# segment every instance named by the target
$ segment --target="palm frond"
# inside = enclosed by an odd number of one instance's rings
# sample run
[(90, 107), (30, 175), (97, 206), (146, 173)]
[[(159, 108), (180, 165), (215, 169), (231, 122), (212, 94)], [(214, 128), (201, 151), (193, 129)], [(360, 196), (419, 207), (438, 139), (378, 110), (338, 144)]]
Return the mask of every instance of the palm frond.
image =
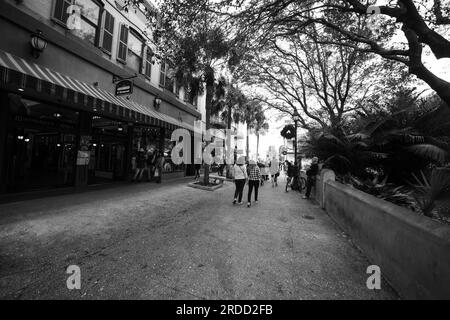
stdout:
[(444, 164), (447, 160), (449, 156), (449, 154), (446, 150), (434, 145), (430, 144), (417, 144), (415, 145), (409, 146), (405, 148), (406, 150), (419, 156), (430, 160), (435, 161), (441, 164)]

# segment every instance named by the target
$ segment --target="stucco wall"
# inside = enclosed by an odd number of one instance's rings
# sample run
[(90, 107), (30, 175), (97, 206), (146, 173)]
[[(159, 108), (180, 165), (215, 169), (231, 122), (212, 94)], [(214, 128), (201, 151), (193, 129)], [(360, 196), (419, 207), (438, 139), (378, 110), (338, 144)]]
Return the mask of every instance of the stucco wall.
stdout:
[(450, 299), (450, 227), (417, 214), (411, 211), (372, 196), (350, 187), (334, 181), (326, 181), (324, 185), (324, 206), (326, 211), (338, 224), (341, 228), (351, 236), (355, 244), (361, 248), (374, 265), (378, 265), (381, 269), (382, 274), (404, 299)]

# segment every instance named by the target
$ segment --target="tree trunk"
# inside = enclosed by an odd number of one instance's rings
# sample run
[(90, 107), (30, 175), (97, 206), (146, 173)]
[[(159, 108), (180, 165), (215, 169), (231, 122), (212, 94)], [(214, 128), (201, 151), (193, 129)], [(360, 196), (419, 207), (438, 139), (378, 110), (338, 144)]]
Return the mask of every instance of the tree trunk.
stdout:
[(246, 160), (249, 161), (249, 131), (248, 122), (246, 125), (246, 133), (247, 131), (246, 138)]
[(422, 55), (423, 49), (418, 37), (416, 33), (407, 27), (403, 27), (403, 31), (408, 41), (410, 49), (409, 56), (410, 60), (409, 65), (409, 71), (428, 84), (440, 97), (447, 105), (450, 109), (450, 83), (438, 77), (432, 73), (429, 69), (425, 67), (422, 61)]
[[(212, 69), (208, 69), (210, 70), (207, 70), (206, 79), (206, 101), (205, 105), (206, 113), (206, 117), (205, 122), (206, 130), (210, 129), (210, 124), (211, 110), (213, 97), (214, 83), (214, 73)], [(203, 182), (206, 187), (209, 183), (210, 164), (205, 163), (204, 178)]]
[(257, 155), (257, 160), (259, 157), (259, 140), (260, 136), (258, 131), (257, 134), (257, 151), (256, 149), (257, 153), (256, 152)]
[[(230, 131), (231, 130), (232, 114), (231, 116), (232, 108), (231, 102), (228, 106), (227, 123), (227, 127)], [(231, 164), (229, 163), (227, 163), (226, 169), (227, 175), (226, 173), (227, 178), (231, 178), (231, 173), (230, 175), (231, 169)], [(229, 151), (231, 154), (232, 145), (232, 141), (230, 141), (230, 145), (226, 146), (231, 149), (229, 150), (226, 150), (228, 155)]]

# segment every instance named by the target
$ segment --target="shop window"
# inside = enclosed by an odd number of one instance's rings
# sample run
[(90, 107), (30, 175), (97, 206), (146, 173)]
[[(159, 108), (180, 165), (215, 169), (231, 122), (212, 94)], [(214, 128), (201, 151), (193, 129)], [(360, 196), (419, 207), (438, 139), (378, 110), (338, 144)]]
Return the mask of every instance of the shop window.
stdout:
[(102, 37), (101, 41), (100, 46), (103, 49), (108, 53), (111, 54), (112, 50), (113, 39), (114, 29), (114, 24), (115, 20), (113, 16), (107, 11), (105, 9), (104, 13), (102, 31)]
[(131, 29), (128, 36), (128, 48), (127, 59), (126, 61), (128, 66), (136, 72), (141, 73), (142, 67), (143, 45), (143, 40), (138, 33)]
[(99, 116), (93, 116), (92, 121), (92, 137), (89, 146), (90, 157), (89, 164), (89, 173), (88, 184), (100, 183), (104, 181), (116, 180), (120, 180), (124, 178), (125, 170), (125, 150), (126, 142), (127, 124), (123, 122), (117, 121)]
[(74, 182), (77, 151), (76, 146), (76, 134), (78, 126), (79, 114), (75, 111), (58, 106), (25, 99), (17, 95), (9, 94), (9, 106), (12, 117), (12, 123), (8, 130), (8, 142), (10, 152), (9, 161), (8, 183), (7, 187), (9, 191), (37, 190), (72, 185)]

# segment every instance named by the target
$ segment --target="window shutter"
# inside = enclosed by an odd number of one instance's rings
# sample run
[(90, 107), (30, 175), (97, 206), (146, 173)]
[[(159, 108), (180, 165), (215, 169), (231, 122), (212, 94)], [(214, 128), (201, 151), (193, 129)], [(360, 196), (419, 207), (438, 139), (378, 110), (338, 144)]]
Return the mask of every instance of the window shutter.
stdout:
[(68, 7), (72, 4), (73, 0), (55, 0), (54, 5), (54, 10), (53, 17), (57, 20), (65, 24), (66, 24), (69, 15), (67, 12)]
[(147, 48), (146, 52), (145, 69), (145, 76), (149, 78), (151, 78), (151, 68), (152, 64), (151, 62), (153, 54), (152, 50), (149, 48)]
[(127, 54), (128, 46), (128, 32), (129, 32), (128, 28), (125, 24), (121, 24), (120, 26), (119, 41), (117, 57), (117, 59), (123, 62), (124, 63), (126, 63)]
[(160, 66), (160, 75), (159, 84), (161, 87), (165, 87), (166, 79), (166, 63), (164, 62), (162, 62)]
[(105, 10), (104, 13), (103, 25), (102, 30), (102, 35), (100, 47), (102, 48), (109, 53), (113, 52), (112, 51), (113, 38), (114, 30), (114, 25), (115, 19), (109, 12)]

